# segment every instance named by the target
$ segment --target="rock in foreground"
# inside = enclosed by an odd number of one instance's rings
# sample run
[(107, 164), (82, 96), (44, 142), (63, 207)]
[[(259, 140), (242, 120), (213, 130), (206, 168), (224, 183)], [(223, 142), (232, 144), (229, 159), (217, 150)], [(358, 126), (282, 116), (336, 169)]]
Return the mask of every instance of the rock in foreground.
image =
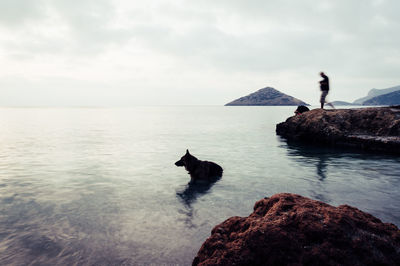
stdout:
[(294, 116), (289, 118), (284, 122), (277, 125), (276, 130), (277, 134), (289, 140), (301, 140), (321, 144), (327, 144), (335, 146), (347, 146), (361, 148), (367, 150), (380, 151), (400, 154), (400, 107), (377, 107), (375, 108), (345, 109), (327, 110), (315, 109), (298, 116)]
[(294, 194), (282, 193), (259, 201), (255, 204), (253, 213), (247, 217), (233, 217), (218, 225), (213, 229), (211, 235), (202, 246), (193, 262), (193, 265), (348, 265), (400, 265), (400, 231), (395, 225), (382, 222), (373, 216), (357, 209), (346, 205), (336, 207)]

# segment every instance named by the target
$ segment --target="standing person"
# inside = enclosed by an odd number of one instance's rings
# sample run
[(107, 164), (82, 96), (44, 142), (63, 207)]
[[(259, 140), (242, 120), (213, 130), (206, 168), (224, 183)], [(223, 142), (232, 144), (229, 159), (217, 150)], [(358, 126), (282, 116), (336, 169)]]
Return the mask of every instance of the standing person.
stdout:
[(320, 76), (324, 79), (319, 82), (320, 84), (321, 94), (320, 101), (321, 105), (321, 109), (323, 109), (324, 105), (324, 103), (326, 103), (332, 107), (333, 108), (334, 108), (333, 104), (330, 103), (326, 101), (326, 96), (328, 95), (329, 89), (329, 78), (323, 73), (325, 72), (320, 72)]

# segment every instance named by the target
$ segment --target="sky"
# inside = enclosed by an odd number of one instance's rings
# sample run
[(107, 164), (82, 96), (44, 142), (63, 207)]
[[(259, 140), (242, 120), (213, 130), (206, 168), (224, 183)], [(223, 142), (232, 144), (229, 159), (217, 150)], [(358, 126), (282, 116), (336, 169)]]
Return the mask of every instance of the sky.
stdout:
[(0, 0), (0, 106), (126, 106), (149, 105), (220, 105), (268, 86), (312, 104), (317, 104), (319, 99), (319, 72), (323, 71), (329, 76), (331, 83), (329, 99), (351, 101), (364, 96), (373, 88), (381, 89), (400, 85), (400, 1), (396, 0), (267, 0), (82, 0), (78, 1), (62, 0)]

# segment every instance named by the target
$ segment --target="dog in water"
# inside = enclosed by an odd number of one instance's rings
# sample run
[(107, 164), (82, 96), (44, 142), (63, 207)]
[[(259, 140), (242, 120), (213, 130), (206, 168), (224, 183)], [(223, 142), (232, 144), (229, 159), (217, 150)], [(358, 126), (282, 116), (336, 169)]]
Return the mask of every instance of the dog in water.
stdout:
[(222, 175), (223, 171), (222, 167), (217, 164), (213, 162), (199, 160), (188, 152), (190, 151), (186, 149), (186, 153), (179, 161), (175, 162), (175, 166), (184, 166), (188, 172), (191, 178), (190, 184), (191, 183), (198, 181), (212, 182), (223, 176)]

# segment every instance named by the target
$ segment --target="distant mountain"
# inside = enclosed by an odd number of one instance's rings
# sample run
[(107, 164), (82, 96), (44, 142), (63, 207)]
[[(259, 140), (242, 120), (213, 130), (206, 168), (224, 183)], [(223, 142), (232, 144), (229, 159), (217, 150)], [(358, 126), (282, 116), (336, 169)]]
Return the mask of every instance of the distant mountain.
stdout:
[(304, 102), (291, 96), (285, 94), (275, 89), (270, 87), (266, 87), (248, 95), (235, 100), (226, 104), (226, 106), (280, 106), (284, 105), (288, 106), (309, 105)]
[(332, 101), (334, 102), (330, 102), (335, 106), (355, 106), (360, 104), (351, 103), (344, 101)]
[(368, 100), (363, 102), (363, 105), (400, 105), (400, 90), (398, 90), (396, 91), (382, 95), (377, 96), (372, 98)]
[(356, 100), (352, 103), (362, 105), (364, 102), (375, 97), (386, 94), (396, 91), (400, 90), (400, 86), (397, 86), (393, 87), (385, 89), (372, 89), (369, 91), (367, 96)]

